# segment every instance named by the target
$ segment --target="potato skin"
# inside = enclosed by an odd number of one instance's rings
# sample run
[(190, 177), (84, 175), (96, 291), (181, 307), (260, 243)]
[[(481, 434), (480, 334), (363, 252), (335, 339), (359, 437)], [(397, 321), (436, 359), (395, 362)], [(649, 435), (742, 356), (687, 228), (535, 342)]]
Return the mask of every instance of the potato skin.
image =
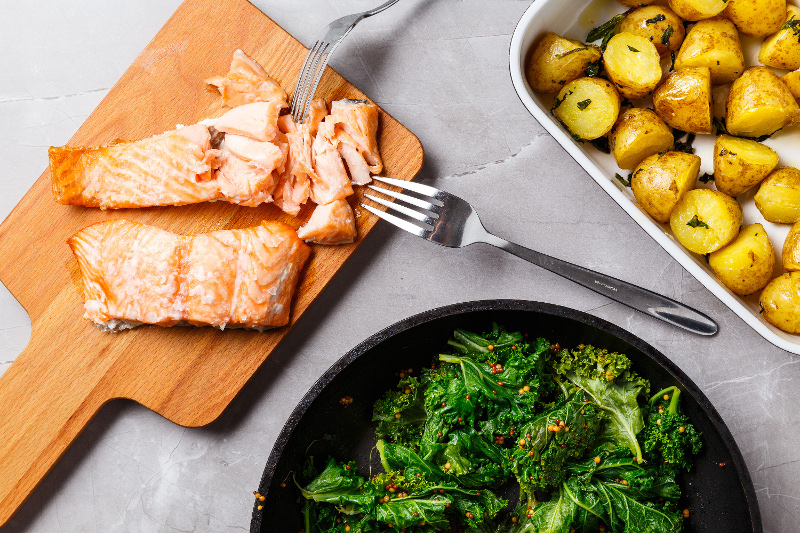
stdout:
[(616, 85), (621, 95), (630, 99), (642, 98), (654, 90), (661, 80), (662, 74), (659, 55), (653, 43), (647, 38), (625, 32), (617, 34), (610, 39), (603, 54), (604, 65), (609, 79)]
[(793, 225), (785, 239), (782, 252), (782, 265), (785, 271), (800, 271), (800, 222)]
[(718, 15), (726, 8), (726, 0), (668, 0), (669, 7), (681, 18), (688, 21), (696, 21), (713, 17)]
[(669, 221), (671, 212), (681, 199), (695, 186), (700, 166), (700, 157), (682, 152), (669, 151), (665, 153), (651, 155), (643, 160), (636, 169), (631, 178), (631, 185), (632, 191), (638, 203), (650, 216), (660, 223), (665, 223)]
[(581, 77), (567, 84), (563, 87), (557, 98), (557, 102), (553, 109), (554, 114), (570, 132), (574, 136), (581, 140), (592, 140), (603, 136), (611, 130), (618, 118), (621, 99), (615, 87), (611, 82), (601, 78)]
[(585, 75), (588, 64), (601, 60), (602, 53), (599, 47), (564, 38), (550, 31), (541, 40), (529, 55), (525, 71), (528, 82), (534, 91), (547, 94), (559, 92), (565, 84)]
[(777, 165), (779, 158), (778, 154), (769, 147), (755, 141), (726, 135), (720, 135), (715, 142), (714, 151), (714, 179), (717, 190), (734, 197), (738, 196), (763, 180)]
[(671, 149), (674, 144), (674, 137), (671, 130), (655, 112), (649, 109), (631, 108), (622, 113), (614, 127), (609, 138), (611, 150), (620, 169), (633, 169), (646, 158), (654, 154)]
[[(716, 251), (732, 241), (738, 233), (742, 223), (743, 215), (741, 207), (736, 200), (719, 191), (707, 189), (695, 189), (688, 192), (675, 207), (670, 216), (670, 227), (673, 233), (680, 243), (689, 250), (695, 253), (704, 254)], [(694, 220), (695, 227), (691, 226)]]
[(788, 272), (772, 280), (763, 290), (760, 296), (759, 301), (763, 311), (761, 315), (767, 322), (784, 331), (793, 334), (800, 333), (800, 272)]
[(792, 167), (782, 167), (772, 172), (762, 183), (754, 197), (755, 205), (768, 222), (791, 224), (800, 221), (800, 170)]
[(800, 99), (800, 70), (796, 70), (786, 74), (780, 78), (783, 83), (787, 86), (792, 94), (796, 100)]
[(771, 279), (775, 263), (775, 255), (773, 247), (766, 232), (761, 224), (756, 223), (742, 229), (735, 239), (730, 243), (722, 248), (710, 254), (708, 259), (709, 265), (721, 282), (736, 294), (743, 295), (752, 294), (766, 286)]
[(683, 131), (695, 133), (712, 133), (711, 90), (711, 79), (710, 70), (706, 67), (694, 67), (680, 70), (672, 73), (655, 91), (653, 95), (653, 100), (655, 111), (669, 126)]
[[(660, 56), (664, 56), (672, 52), (677, 52), (680, 48), (685, 36), (685, 29), (682, 20), (669, 8), (662, 6), (646, 6), (635, 10), (626, 16), (622, 21), (618, 29), (619, 32), (626, 32), (648, 38), (655, 46)], [(663, 38), (670, 27), (672, 31), (668, 38), (668, 46), (662, 43)], [(660, 16), (664, 16), (664, 20), (653, 21)]]
[(713, 84), (722, 84), (729, 83), (741, 75), (745, 68), (744, 58), (737, 30), (731, 21), (721, 17), (715, 17), (697, 22), (689, 31), (675, 59), (675, 69), (678, 70), (689, 67), (708, 67), (711, 72), (711, 80)]
[(723, 14), (736, 25), (740, 32), (753, 37), (764, 37), (778, 31), (785, 20), (784, 14), (787, 8), (786, 0), (728, 0), (727, 5)]
[(771, 69), (763, 66), (755, 66), (747, 69), (732, 85), (726, 103), (727, 112), (726, 121), (727, 130), (733, 135), (747, 137), (758, 137), (771, 134), (795, 120), (800, 110), (797, 102), (787, 87)]
[[(763, 41), (759, 55), (759, 61), (765, 65), (777, 68), (793, 70), (800, 68), (800, 42), (798, 42), (798, 32), (800, 32), (800, 26), (795, 26), (780, 30)], [(787, 15), (784, 21), (796, 20), (800, 20), (800, 8), (791, 4), (787, 4)]]

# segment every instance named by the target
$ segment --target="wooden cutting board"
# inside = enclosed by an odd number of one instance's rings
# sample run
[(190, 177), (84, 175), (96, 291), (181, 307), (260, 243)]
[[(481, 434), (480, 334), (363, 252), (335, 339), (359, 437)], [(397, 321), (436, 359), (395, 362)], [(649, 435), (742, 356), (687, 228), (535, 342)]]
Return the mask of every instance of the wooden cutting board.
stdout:
[[(4, 525), (105, 402), (117, 398), (130, 398), (182, 426), (202, 426), (218, 417), (373, 227), (378, 218), (357, 208), (358, 241), (351, 245), (328, 247), (316, 245), (295, 297), (290, 326), (267, 332), (185, 327), (163, 328), (147, 326), (120, 333), (104, 333), (83, 318), (82, 300), (77, 283), (77, 266), (65, 241), (78, 230), (96, 222), (123, 217), (179, 233), (193, 233), (255, 225), (263, 219), (279, 219), (297, 228), (310, 216), (310, 204), (294, 219), (270, 205), (252, 209), (219, 202), (189, 206), (110, 211), (55, 204), (51, 191), (49, 171), (45, 171), (0, 227), (0, 279), (28, 312), (33, 325), (30, 343), (0, 379), (0, 525)], [(227, 72), (233, 52), (239, 47), (257, 60), (291, 93), (307, 49), (246, 0), (186, 0), (71, 139), (69, 145), (99, 145), (118, 139), (139, 139), (222, 114), (220, 96), (202, 83), (206, 77)], [(382, 110), (378, 140), (388, 177), (411, 180), (423, 163), (423, 150), (417, 138)], [(366, 97), (329, 68), (316, 94), (329, 100)], [(349, 198), (354, 207), (362, 194)]]

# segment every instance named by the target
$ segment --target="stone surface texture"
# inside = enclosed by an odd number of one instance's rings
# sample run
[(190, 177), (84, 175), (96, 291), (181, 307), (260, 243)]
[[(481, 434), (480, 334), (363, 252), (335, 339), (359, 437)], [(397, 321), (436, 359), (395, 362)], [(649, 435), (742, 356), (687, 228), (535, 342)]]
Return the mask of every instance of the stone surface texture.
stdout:
[[(714, 338), (699, 337), (651, 319), (498, 250), (480, 245), (458, 250), (435, 246), (381, 223), (222, 416), (207, 428), (182, 429), (134, 402), (116, 401), (104, 407), (4, 530), (18, 532), (199, 532), (248, 530), (252, 499), (271, 447), (297, 400), (334, 361), (368, 336), (405, 317), (441, 305), (477, 299), (510, 298), (550, 302), (582, 310), (622, 326), (672, 358), (710, 398), (730, 428), (746, 460), (758, 493), (765, 531), (772, 533), (800, 532), (800, 412), (799, 408), (800, 359), (766, 342), (681, 267), (609, 198), (526, 111), (514, 92), (507, 69), (510, 36), (530, 0), (402, 0), (396, 7), (361, 23), (332, 59), (331, 65), (416, 134), (426, 149), (426, 162), (419, 180), (458, 194), (474, 204), (489, 229), (512, 240), (670, 296), (706, 312), (722, 327)], [(47, 166), (47, 147), (65, 143), (179, 5), (179, 0), (59, 1), (4, 2), (0, 26), (0, 111), (4, 126), (0, 134), (0, 218), (5, 217)], [(259, 0), (254, 3), (303, 43), (311, 44), (325, 24), (340, 16), (372, 7), (379, 0)], [(30, 322), (18, 302), (0, 285), (0, 372), (6, 369), (29, 340)]]

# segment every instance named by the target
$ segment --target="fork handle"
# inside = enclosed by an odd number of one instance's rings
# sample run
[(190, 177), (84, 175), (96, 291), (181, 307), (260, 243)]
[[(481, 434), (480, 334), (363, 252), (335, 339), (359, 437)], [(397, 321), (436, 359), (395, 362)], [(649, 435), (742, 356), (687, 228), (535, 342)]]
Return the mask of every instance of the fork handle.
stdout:
[(379, 13), (390, 7), (400, 0), (390, 0), (377, 7), (370, 10), (364, 12), (363, 15), (364, 17), (368, 17)]
[(543, 268), (575, 282), (587, 288), (625, 305), (656, 318), (701, 335), (714, 335), (718, 330), (717, 324), (705, 314), (674, 300), (629, 283), (547, 255), (505, 240), (487, 232), (484, 242), (504, 250)]

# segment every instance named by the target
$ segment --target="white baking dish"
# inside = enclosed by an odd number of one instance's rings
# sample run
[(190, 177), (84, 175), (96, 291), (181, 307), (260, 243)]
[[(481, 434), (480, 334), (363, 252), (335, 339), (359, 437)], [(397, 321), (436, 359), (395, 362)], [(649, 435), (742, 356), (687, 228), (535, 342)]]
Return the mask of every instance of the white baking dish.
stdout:
[[(800, 336), (786, 333), (772, 326), (761, 318), (758, 294), (743, 298), (730, 291), (719, 282), (702, 257), (683, 248), (673, 236), (668, 226), (657, 223), (638, 206), (630, 189), (624, 186), (614, 177), (616, 172), (627, 177), (629, 173), (618, 168), (612, 155), (602, 153), (588, 143), (576, 143), (552, 117), (549, 111), (554, 102), (554, 96), (535, 94), (525, 79), (524, 66), (528, 53), (543, 35), (550, 31), (569, 38), (584, 41), (589, 30), (628, 8), (613, 0), (535, 0), (523, 15), (512, 37), (510, 48), (510, 71), (514, 86), (522, 102), (536, 119), (591, 176), (633, 219), (675, 259), (743, 320), (766, 339), (777, 346), (795, 354), (800, 354)], [(744, 224), (763, 223), (777, 254), (775, 276), (782, 272), (780, 259), (783, 243), (790, 226), (767, 223), (755, 207), (752, 196), (757, 188), (737, 198), (744, 210)], [(764, 142), (780, 154), (779, 166), (800, 166), (800, 132), (797, 127), (785, 129)], [(713, 173), (712, 153), (715, 135), (698, 135), (694, 144), (695, 152), (702, 160), (701, 173)], [(741, 35), (747, 66), (758, 65), (757, 56), (761, 41)], [(724, 103), (728, 87), (722, 86), (714, 89), (715, 116), (724, 116)], [(713, 187), (713, 182), (706, 185), (698, 183), (701, 187)]]

